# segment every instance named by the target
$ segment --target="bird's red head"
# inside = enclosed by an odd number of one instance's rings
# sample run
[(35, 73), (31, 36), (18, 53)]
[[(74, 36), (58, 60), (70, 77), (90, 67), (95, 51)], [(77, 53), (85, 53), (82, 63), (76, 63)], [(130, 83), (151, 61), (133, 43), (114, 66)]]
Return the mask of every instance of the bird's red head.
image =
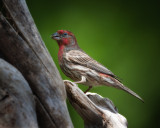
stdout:
[(77, 42), (75, 37), (73, 33), (69, 31), (65, 30), (58, 30), (56, 33), (52, 34), (51, 38), (52, 36), (52, 39), (56, 40), (59, 46), (63, 45), (64, 46), (72, 46), (77, 45)]
[(58, 58), (60, 63), (61, 63), (63, 54), (64, 52), (69, 51), (75, 49), (79, 49), (79, 46), (78, 45), (75, 37), (74, 34), (73, 35), (70, 31), (64, 30), (58, 30), (56, 33), (52, 34), (51, 38), (57, 41), (57, 42), (59, 46)]

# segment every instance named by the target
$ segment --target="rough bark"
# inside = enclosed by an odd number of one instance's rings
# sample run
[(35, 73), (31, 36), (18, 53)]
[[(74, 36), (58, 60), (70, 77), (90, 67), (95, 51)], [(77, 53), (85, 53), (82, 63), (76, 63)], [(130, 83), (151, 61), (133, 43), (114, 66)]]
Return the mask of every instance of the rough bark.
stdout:
[(27, 82), (19, 71), (14, 67), (2, 59), (0, 59), (0, 128), (38, 128), (37, 119), (36, 117), (35, 106), (34, 98), (31, 90)]
[(106, 98), (104, 98), (99, 95), (95, 93), (90, 93), (84, 94), (77, 86), (77, 85), (69, 81), (64, 81), (66, 87), (68, 98), (70, 102), (75, 109), (82, 118), (83, 118), (84, 122), (85, 128), (127, 128), (127, 121), (125, 117), (119, 114), (116, 108), (110, 100)]
[(44, 44), (39, 34), (25, 2), (25, 0), (3, 0), (5, 7), (6, 11), (0, 14), (0, 50), (7, 60), (9, 62), (17, 68), (23, 75), (29, 84), (34, 94), (38, 99), (43, 108), (52, 122), (51, 124), (54, 124), (54, 126), (59, 128), (62, 127), (73, 127), (72, 123), (70, 119), (65, 100), (66, 100), (66, 96), (64, 84), (55, 65)]

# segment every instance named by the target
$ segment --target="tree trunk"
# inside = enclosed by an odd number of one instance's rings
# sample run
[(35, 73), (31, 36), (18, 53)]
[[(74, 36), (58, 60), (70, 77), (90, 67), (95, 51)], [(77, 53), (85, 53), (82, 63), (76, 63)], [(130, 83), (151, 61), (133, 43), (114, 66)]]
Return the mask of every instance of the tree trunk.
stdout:
[(19, 71), (14, 67), (2, 59), (0, 59), (0, 128), (38, 128), (37, 118), (36, 117), (35, 106), (34, 97), (30, 88), (27, 82)]
[(5, 10), (0, 14), (0, 50), (7, 60), (9, 62), (17, 68), (23, 75), (29, 84), (34, 94), (35, 95), (45, 111), (45, 112), (50, 119), (51, 123), (56, 127), (73, 127), (72, 123), (70, 119), (65, 100), (66, 100), (66, 96), (64, 84), (55, 65), (44, 44), (39, 34), (25, 2), (25, 0), (2, 0), (5, 6)]

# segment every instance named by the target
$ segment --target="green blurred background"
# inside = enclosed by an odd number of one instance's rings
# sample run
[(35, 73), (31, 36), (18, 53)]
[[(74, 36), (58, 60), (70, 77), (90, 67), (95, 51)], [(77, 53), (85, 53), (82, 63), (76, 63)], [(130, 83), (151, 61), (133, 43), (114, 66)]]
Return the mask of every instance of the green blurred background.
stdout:
[[(92, 57), (110, 69), (114, 73), (122, 79), (124, 84), (140, 95), (145, 100), (144, 104), (132, 96), (122, 91), (112, 88), (102, 86), (93, 88), (90, 92), (95, 92), (103, 96), (111, 99), (119, 110), (119, 112), (127, 118), (129, 128), (156, 128), (160, 127), (160, 103), (159, 105), (160, 97), (160, 68), (159, 70), (160, 62), (160, 15), (160, 3), (157, 1), (142, 1), (134, 0), (130, 1), (118, 0), (104, 0), (106, 1), (98, 0), (89, 1), (83, 0), (76, 1), (64, 0), (26, 0), (29, 8), (41, 35), (52, 57), (58, 68), (63, 79), (68, 79), (61, 71), (59, 67), (57, 55), (58, 51), (58, 45), (50, 37), (50, 35), (58, 30), (63, 29), (72, 31), (76, 37), (80, 47)], [(68, 102), (69, 111), (75, 128), (83, 128), (83, 121)], [(80, 84), (79, 87), (83, 90), (88, 88)]]

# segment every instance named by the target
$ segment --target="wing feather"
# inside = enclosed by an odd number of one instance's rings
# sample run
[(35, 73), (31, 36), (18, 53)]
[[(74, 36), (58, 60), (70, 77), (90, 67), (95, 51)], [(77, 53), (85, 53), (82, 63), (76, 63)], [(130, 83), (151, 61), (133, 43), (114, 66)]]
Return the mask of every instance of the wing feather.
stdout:
[(89, 68), (94, 70), (100, 73), (103, 73), (111, 76), (117, 79), (118, 80), (117, 76), (115, 76), (112, 72), (102, 65), (96, 61), (94, 60), (84, 52), (79, 50), (72, 50), (67, 53), (66, 54), (66, 58), (70, 61), (77, 64), (82, 65)]

